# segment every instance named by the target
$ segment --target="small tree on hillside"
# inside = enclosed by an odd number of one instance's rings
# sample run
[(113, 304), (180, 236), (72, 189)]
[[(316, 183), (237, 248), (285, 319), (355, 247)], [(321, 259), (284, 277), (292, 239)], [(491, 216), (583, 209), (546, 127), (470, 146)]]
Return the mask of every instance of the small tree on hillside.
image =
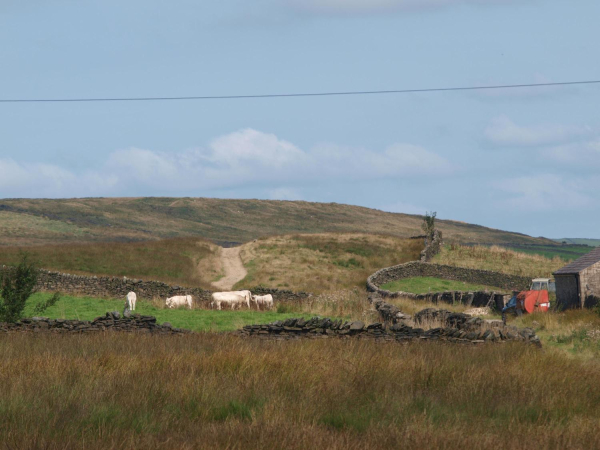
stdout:
[[(38, 270), (33, 263), (30, 263), (27, 255), (23, 253), (20, 264), (16, 267), (0, 273), (0, 322), (15, 322), (22, 318), (23, 312), (27, 301), (32, 294), (36, 292), (36, 287), (38, 276)], [(51, 298), (38, 304), (34, 309), (35, 313), (40, 313), (57, 302), (60, 298), (59, 294), (55, 293)]]
[(432, 238), (433, 235), (435, 230), (435, 226), (436, 212), (426, 212), (423, 223), (422, 224), (422, 228), (428, 238)]

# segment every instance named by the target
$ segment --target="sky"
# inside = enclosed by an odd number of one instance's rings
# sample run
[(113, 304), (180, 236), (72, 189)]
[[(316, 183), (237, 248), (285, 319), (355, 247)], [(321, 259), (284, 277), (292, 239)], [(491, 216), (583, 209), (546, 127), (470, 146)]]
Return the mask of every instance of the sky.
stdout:
[[(354, 96), (152, 102), (55, 103), (0, 103), (0, 198), (40, 198), (138, 196), (178, 196), (296, 200), (345, 203), (410, 214), (436, 211), (438, 217), (546, 237), (600, 238), (600, 85)], [(205, 96), (408, 89), (600, 80), (599, 29), (600, 3), (596, 0), (221, 0), (217, 2), (136, 0), (0, 0), (0, 99)]]

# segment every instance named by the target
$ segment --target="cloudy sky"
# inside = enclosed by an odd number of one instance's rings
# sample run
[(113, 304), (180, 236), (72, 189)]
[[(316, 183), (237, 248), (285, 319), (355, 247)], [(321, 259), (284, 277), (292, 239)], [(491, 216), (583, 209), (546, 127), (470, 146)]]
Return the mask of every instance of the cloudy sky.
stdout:
[[(119, 103), (0, 103), (0, 197), (163, 196), (287, 199), (356, 204), (394, 212), (419, 213), (436, 210), (439, 217), (549, 237), (600, 237), (600, 85), (574, 87), (360, 96)], [(479, 85), (537, 83), (600, 79), (599, 29), (600, 3), (596, 0), (221, 0), (217, 2), (136, 0), (30, 0), (0, 0), (0, 99), (220, 95), (404, 89)]]

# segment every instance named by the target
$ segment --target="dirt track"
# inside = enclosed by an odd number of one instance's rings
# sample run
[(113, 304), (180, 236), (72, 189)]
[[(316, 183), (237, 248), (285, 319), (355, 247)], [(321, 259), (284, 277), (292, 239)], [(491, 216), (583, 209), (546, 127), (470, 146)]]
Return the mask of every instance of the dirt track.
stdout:
[(239, 281), (246, 277), (247, 272), (242, 263), (240, 256), (241, 247), (232, 247), (230, 248), (222, 248), (220, 254), (222, 266), (225, 276), (212, 284), (216, 289), (225, 290), (229, 290)]

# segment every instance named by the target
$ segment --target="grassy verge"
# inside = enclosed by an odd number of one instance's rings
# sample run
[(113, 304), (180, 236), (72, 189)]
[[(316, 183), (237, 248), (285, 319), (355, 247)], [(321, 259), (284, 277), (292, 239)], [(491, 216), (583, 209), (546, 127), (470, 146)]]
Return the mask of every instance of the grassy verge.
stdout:
[(443, 247), (442, 251), (433, 259), (434, 263), (467, 268), (488, 270), (533, 278), (540, 277), (552, 277), (552, 273), (568, 263), (564, 260), (558, 257), (550, 259), (540, 255), (527, 254), (496, 246), (489, 247), (481, 246), (463, 246), (455, 244)]
[(327, 233), (316, 235), (297, 235), (263, 238), (244, 245), (241, 252), (241, 256), (249, 275), (235, 286), (240, 287), (260, 284), (269, 287), (308, 291), (316, 293), (333, 292), (343, 289), (363, 288), (368, 275), (381, 268), (417, 259), (422, 248), (422, 241), (403, 239), (389, 236), (358, 234)]
[(499, 292), (502, 289), (487, 286), (457, 281), (441, 279), (432, 277), (412, 277), (383, 284), (381, 288), (394, 292), (402, 291), (417, 294), (423, 294), (431, 292), (460, 291), (484, 291), (486, 290)]
[[(236, 311), (226, 310), (221, 311), (201, 309), (166, 309), (157, 303), (138, 300), (135, 313), (156, 316), (158, 323), (169, 322), (175, 327), (199, 331), (230, 331), (238, 329), (247, 324), (267, 323), (292, 317), (311, 317), (315, 315), (310, 313), (295, 309), (279, 312), (275, 311), (237, 310)], [(63, 296), (57, 304), (47, 309), (43, 314), (46, 317), (85, 320), (91, 320), (110, 311), (116, 310), (122, 312), (124, 305), (124, 300), (85, 297)], [(39, 301), (47, 299), (51, 294), (39, 293), (31, 297), (26, 306), (25, 316), (34, 316), (33, 308)]]
[(0, 253), (0, 264), (15, 265), (20, 261), (21, 251), (26, 251), (34, 262), (40, 267), (69, 273), (113, 276), (157, 280), (191, 286), (209, 287), (211, 280), (220, 275), (220, 264), (218, 258), (218, 247), (210, 242), (195, 238), (181, 238), (158, 241), (149, 241), (133, 243), (110, 243), (51, 245), (23, 247), (4, 247)]
[(146, 448), (325, 448), (332, 449), (385, 448), (521, 448), (595, 448), (600, 440), (600, 373), (598, 362), (578, 360), (518, 344), (467, 347), (419, 343), (403, 346), (354, 341), (328, 340), (292, 342), (268, 342), (208, 334), (174, 337), (110, 335), (60, 336), (9, 335), (0, 337), (0, 440), (9, 448), (106, 448), (123, 449)]

